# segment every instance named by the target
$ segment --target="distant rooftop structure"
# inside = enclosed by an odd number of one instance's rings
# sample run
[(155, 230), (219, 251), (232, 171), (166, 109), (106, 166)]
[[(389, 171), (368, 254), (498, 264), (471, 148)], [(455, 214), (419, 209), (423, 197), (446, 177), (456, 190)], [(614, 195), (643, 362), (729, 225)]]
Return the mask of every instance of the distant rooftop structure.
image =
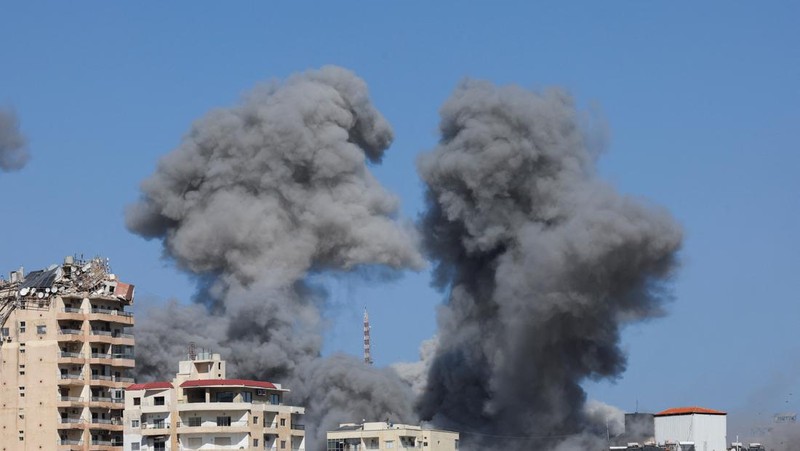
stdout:
[(366, 449), (418, 449), (424, 451), (456, 451), (459, 447), (459, 433), (432, 428), (426, 424), (419, 425), (397, 424), (388, 421), (380, 422), (343, 423), (335, 430), (327, 432), (327, 451), (354, 451)]
[(721, 411), (717, 410), (694, 406), (690, 407), (680, 407), (667, 409), (655, 414), (655, 416), (689, 415), (694, 414), (719, 415), (726, 415), (726, 412)]

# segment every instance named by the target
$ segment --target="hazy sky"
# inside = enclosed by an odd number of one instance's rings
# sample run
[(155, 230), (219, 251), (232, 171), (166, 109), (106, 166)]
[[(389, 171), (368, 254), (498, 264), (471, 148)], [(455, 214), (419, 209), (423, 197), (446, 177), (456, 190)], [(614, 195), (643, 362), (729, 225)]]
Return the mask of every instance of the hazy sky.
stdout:
[[(373, 169), (382, 183), (401, 199), (404, 217), (415, 220), (422, 207), (421, 185), (414, 166), (417, 155), (435, 146), (439, 107), (461, 78), (472, 77), (537, 89), (558, 84), (572, 93), (583, 108), (600, 112), (609, 125), (610, 145), (600, 164), (602, 175), (624, 193), (666, 207), (684, 227), (687, 237), (668, 317), (629, 328), (624, 337), (630, 355), (628, 372), (619, 381), (587, 384), (591, 396), (626, 409), (658, 410), (677, 405), (699, 405), (727, 410), (800, 411), (800, 345), (797, 334), (800, 311), (800, 185), (797, 174), (800, 164), (800, 5), (790, 2), (693, 4), (688, 2), (588, 2), (564, 6), (503, 2), (334, 2), (278, 6), (200, 2), (139, 2), (129, 5), (107, 2), (4, 3), (0, 8), (0, 107), (15, 109), (32, 157), (22, 172), (0, 173), (4, 204), (0, 264), (4, 274), (20, 265), (36, 270), (73, 253), (108, 256), (119, 277), (137, 285), (139, 309), (173, 298), (189, 301), (194, 284), (160, 257), (160, 243), (143, 241), (123, 228), (123, 208), (138, 197), (138, 183), (152, 172), (159, 157), (176, 146), (193, 121), (211, 108), (230, 105), (258, 82), (327, 64), (345, 65), (367, 81), (375, 104), (394, 127), (396, 139), (382, 165)], [(373, 322), (373, 356), (379, 365), (416, 358), (419, 343), (434, 332), (436, 306), (443, 297), (429, 287), (425, 271), (386, 284), (352, 280), (324, 281), (332, 292), (327, 350), (360, 354), (360, 312), (366, 304)]]

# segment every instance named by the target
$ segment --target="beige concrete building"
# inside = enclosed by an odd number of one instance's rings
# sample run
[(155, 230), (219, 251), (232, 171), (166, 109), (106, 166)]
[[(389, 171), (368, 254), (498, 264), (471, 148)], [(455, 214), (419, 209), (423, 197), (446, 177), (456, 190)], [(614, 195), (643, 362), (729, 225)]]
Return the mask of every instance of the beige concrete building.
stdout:
[(337, 430), (327, 432), (327, 451), (334, 451), (395, 450), (451, 451), (459, 449), (459, 433), (455, 432), (433, 429), (426, 426), (418, 426), (385, 422), (366, 422), (362, 424), (353, 423), (341, 424)]
[(270, 382), (226, 378), (226, 364), (217, 354), (191, 352), (186, 361), (179, 362), (179, 370), (172, 382), (158, 382), (130, 385), (125, 393), (124, 440), (124, 451), (179, 450), (183, 451), (208, 450), (305, 450), (304, 408), (284, 405), (284, 394), (290, 391)]
[(128, 372), (134, 367), (134, 340), (130, 330), (134, 323), (132, 314), (125, 309), (133, 303), (133, 286), (118, 281), (110, 271), (106, 260), (97, 258), (85, 262), (68, 256), (63, 264), (25, 274), (22, 269), (12, 272), (9, 280), (0, 280), (0, 447), (0, 451), (49, 450), (122, 450), (122, 416), (124, 388), (132, 382)]

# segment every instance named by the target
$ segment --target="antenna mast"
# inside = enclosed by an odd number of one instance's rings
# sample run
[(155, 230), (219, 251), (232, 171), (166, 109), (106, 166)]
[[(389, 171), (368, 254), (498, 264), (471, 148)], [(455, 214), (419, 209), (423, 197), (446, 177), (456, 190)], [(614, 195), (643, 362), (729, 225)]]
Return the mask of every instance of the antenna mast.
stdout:
[(366, 307), (365, 306), (364, 313), (363, 331), (364, 347), (364, 362), (369, 365), (373, 365), (373, 361), (371, 355), (370, 330), (369, 319)]

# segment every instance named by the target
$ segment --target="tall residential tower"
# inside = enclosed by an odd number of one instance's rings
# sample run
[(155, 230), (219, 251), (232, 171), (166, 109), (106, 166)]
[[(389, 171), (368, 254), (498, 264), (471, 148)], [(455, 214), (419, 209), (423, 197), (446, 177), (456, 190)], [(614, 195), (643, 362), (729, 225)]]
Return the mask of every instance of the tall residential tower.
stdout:
[(68, 256), (62, 264), (25, 274), (22, 269), (11, 272), (9, 280), (0, 280), (0, 451), (51, 450), (65, 451), (122, 450), (124, 388), (132, 382), (129, 372), (134, 366), (134, 340), (130, 330), (134, 323), (132, 314), (125, 309), (133, 303), (134, 286), (116, 280), (105, 259), (97, 258), (85, 261)]

